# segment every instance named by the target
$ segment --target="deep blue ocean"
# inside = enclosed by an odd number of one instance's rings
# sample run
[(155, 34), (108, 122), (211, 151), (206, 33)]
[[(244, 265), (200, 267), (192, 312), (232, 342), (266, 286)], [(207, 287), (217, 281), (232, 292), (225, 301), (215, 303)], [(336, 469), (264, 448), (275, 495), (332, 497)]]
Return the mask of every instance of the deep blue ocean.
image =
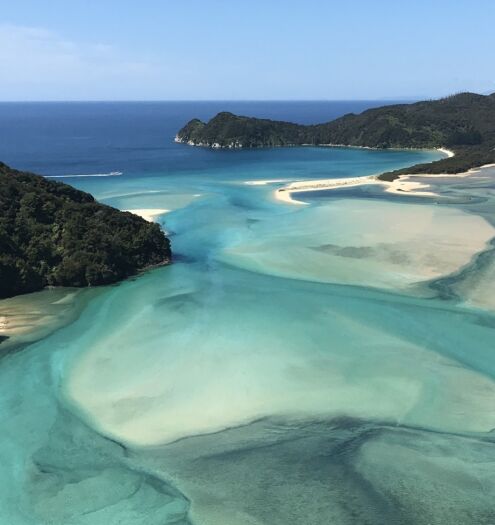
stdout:
[(194, 169), (211, 160), (211, 152), (204, 150), (189, 151), (184, 155), (184, 149), (174, 144), (173, 139), (178, 130), (192, 118), (209, 119), (220, 111), (229, 111), (239, 114), (308, 124), (328, 121), (348, 113), (360, 111), (389, 103), (385, 101), (330, 101), (308, 102), (245, 102), (216, 101), (212, 102), (174, 102), (0, 103), (0, 160), (19, 169), (29, 170), (45, 175), (79, 174), (118, 171), (141, 173), (160, 170), (170, 171)]

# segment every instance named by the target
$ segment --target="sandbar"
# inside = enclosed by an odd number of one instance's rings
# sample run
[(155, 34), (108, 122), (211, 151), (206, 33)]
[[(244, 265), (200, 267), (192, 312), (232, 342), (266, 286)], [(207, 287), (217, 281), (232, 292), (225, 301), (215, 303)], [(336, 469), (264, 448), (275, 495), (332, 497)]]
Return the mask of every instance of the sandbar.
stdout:
[(127, 209), (126, 211), (132, 213), (141, 217), (149, 222), (154, 222), (157, 217), (164, 214), (169, 212), (171, 210), (165, 209)]
[(422, 182), (417, 180), (411, 181), (410, 178), (419, 179), (453, 179), (484, 175), (484, 170), (493, 168), (494, 164), (488, 164), (477, 168), (473, 168), (465, 172), (453, 174), (446, 173), (436, 174), (405, 174), (392, 181), (386, 181), (379, 179), (377, 175), (348, 178), (314, 180), (293, 182), (286, 186), (275, 190), (274, 195), (275, 199), (286, 203), (295, 204), (308, 204), (292, 198), (291, 193), (330, 190), (345, 187), (378, 184), (384, 186), (386, 192), (404, 195), (432, 197), (438, 197), (437, 193), (427, 189), (431, 186), (426, 182)]

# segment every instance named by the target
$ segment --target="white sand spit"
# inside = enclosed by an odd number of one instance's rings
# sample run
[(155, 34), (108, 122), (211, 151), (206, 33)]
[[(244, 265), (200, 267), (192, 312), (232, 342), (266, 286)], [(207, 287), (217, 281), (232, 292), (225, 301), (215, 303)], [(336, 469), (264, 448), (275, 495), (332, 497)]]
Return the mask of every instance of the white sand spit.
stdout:
[(125, 210), (122, 210), (132, 213), (141, 217), (149, 222), (153, 222), (159, 216), (169, 212), (171, 210), (165, 209), (129, 209)]

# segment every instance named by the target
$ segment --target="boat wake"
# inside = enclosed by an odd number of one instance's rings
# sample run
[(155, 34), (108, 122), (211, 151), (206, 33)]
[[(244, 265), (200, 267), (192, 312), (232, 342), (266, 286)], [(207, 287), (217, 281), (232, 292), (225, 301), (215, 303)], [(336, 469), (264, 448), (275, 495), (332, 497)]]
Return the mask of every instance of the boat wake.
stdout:
[(49, 175), (46, 177), (51, 178), (69, 178), (90, 177), (102, 177), (119, 176), (123, 175), (123, 172), (119, 171), (111, 171), (113, 172), (106, 173), (84, 174), (79, 174), (57, 175)]

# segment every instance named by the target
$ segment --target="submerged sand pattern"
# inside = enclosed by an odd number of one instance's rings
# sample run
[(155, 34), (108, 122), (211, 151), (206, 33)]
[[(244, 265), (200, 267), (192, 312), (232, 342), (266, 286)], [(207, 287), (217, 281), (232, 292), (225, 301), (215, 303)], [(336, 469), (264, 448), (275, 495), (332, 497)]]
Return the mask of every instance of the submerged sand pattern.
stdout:
[[(48, 336), (18, 352), (4, 355), (0, 369), (0, 422), (3, 430), (0, 460), (2, 480), (0, 519), (13, 525), (190, 525), (233, 525), (410, 524), (466, 525), (495, 522), (494, 503), (495, 358), (493, 351), (495, 316), (487, 305), (493, 266), (493, 185), (491, 179), (432, 182), (439, 204), (428, 197), (414, 203), (370, 185), (361, 199), (338, 192), (304, 206), (285, 206), (273, 201), (271, 184), (280, 179), (279, 173), (261, 179), (242, 172), (241, 180), (268, 180), (272, 183), (247, 185), (211, 177), (139, 180), (153, 198), (125, 180), (112, 194), (110, 177), (103, 179), (108, 202), (133, 210), (174, 210), (155, 219), (172, 232), (176, 263), (104, 290)], [(172, 191), (158, 192), (172, 187), (180, 198), (174, 206)]]

